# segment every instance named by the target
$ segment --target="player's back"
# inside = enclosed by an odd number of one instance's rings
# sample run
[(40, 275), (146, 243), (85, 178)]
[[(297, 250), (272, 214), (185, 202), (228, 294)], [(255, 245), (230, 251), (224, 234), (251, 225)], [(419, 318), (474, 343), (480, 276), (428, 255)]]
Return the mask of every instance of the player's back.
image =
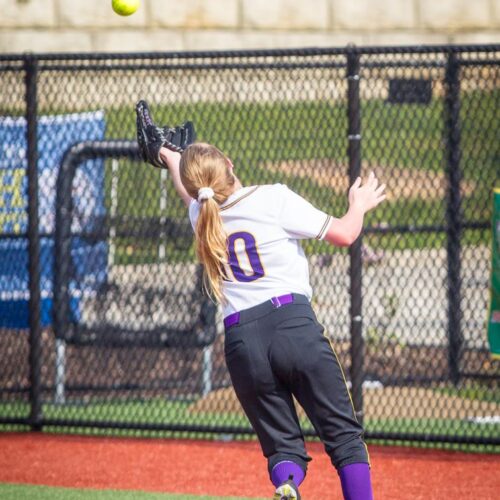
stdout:
[[(228, 237), (229, 266), (226, 270), (227, 278), (223, 285), (223, 293), (227, 300), (224, 306), (224, 315), (254, 306), (273, 297), (289, 293), (298, 293), (311, 297), (312, 292), (309, 282), (308, 264), (298, 239), (322, 237), (329, 223), (329, 217), (281, 184), (268, 185), (244, 187), (233, 193), (221, 207), (220, 212), (224, 227)], [(194, 201), (190, 208), (190, 220), (195, 223), (200, 205)]]

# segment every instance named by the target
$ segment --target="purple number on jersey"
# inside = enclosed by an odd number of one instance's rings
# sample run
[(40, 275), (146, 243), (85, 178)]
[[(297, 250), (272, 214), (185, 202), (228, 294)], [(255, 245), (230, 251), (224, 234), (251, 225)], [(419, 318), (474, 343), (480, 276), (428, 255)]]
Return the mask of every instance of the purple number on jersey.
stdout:
[[(249, 282), (254, 281), (265, 275), (264, 270), (258, 253), (255, 239), (253, 235), (247, 232), (237, 232), (230, 235), (229, 234), (228, 241), (229, 265), (236, 280), (242, 282)], [(241, 267), (236, 252), (235, 246), (237, 240), (243, 240), (245, 251), (252, 270), (252, 274), (245, 274), (244, 270)]]

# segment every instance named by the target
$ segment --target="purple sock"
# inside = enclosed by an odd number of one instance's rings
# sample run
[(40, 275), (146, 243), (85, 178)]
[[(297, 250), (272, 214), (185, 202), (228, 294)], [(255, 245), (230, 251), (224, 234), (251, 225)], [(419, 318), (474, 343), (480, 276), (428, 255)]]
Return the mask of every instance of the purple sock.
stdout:
[(298, 487), (302, 482), (304, 480), (305, 474), (301, 467), (297, 464), (291, 461), (282, 461), (274, 466), (271, 472), (271, 479), (273, 484), (277, 487), (289, 479), (290, 476), (293, 475), (293, 480), (294, 484)]
[(371, 482), (369, 465), (366, 463), (352, 463), (340, 468), (339, 472), (344, 498), (346, 500), (373, 500), (373, 496)]

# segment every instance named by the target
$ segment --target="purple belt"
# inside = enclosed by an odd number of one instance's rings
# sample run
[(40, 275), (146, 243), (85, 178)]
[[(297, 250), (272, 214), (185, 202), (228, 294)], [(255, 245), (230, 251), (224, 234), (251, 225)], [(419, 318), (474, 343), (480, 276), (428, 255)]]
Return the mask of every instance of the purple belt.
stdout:
[[(292, 294), (286, 294), (281, 296), (271, 298), (270, 301), (275, 308), (279, 308), (283, 305), (293, 303), (294, 299)], [(224, 318), (224, 326), (226, 329), (232, 326), (239, 324), (241, 312), (236, 312), (231, 314)]]

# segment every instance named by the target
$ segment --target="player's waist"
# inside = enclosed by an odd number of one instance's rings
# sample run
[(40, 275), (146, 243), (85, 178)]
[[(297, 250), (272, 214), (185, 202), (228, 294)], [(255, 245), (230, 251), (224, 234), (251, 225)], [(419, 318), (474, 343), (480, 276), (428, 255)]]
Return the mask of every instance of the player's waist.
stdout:
[(308, 275), (300, 275), (300, 281), (298, 278), (299, 273), (294, 270), (291, 270), (292, 277), (283, 277), (265, 276), (259, 279), (249, 283), (244, 283), (236, 281), (223, 282), (223, 294), (227, 301), (223, 304), (222, 311), (224, 317), (236, 312), (252, 308), (268, 301), (270, 297), (280, 296), (289, 293), (303, 295), (307, 297), (310, 301), (313, 294)]
[(273, 297), (255, 306), (232, 313), (228, 315), (224, 318), (224, 326), (226, 330), (234, 326), (256, 320), (257, 319), (271, 312), (276, 309), (293, 304), (310, 304), (309, 300), (305, 295), (294, 293), (290, 293)]

